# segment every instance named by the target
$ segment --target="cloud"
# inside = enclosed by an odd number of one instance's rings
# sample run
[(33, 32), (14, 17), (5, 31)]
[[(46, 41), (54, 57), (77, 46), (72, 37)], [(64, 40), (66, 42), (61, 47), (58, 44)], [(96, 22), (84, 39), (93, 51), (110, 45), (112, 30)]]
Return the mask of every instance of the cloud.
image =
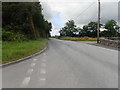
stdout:
[[(58, 33), (60, 29), (67, 21), (72, 19), (73, 20), (74, 20), (77, 25), (78, 26), (82, 26), (90, 22), (91, 21), (97, 21), (98, 4), (97, 1), (99, 0), (41, 0), (43, 9), (43, 13), (45, 16), (45, 17), (47, 20), (52, 22), (53, 24), (52, 36), (53, 35), (59, 34)], [(120, 0), (101, 0), (101, 23), (105, 23), (107, 21), (111, 19), (113, 19), (117, 21), (118, 19), (118, 1)]]
[(104, 3), (101, 3), (101, 22), (104, 23), (110, 19), (114, 19), (114, 20), (118, 21), (118, 3), (116, 2), (108, 2)]
[(43, 10), (43, 12), (41, 13), (43, 13), (46, 20), (51, 21), (52, 17), (53, 18), (55, 11), (53, 11), (51, 6), (46, 2), (41, 2)]

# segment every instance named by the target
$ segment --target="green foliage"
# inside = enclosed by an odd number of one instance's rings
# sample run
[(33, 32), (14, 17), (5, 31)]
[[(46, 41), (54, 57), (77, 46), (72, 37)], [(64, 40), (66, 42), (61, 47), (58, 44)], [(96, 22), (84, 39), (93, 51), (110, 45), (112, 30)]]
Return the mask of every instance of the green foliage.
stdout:
[[(3, 2), (2, 5), (2, 14), (3, 18), (2, 18), (3, 31), (6, 30), (4, 31), (9, 31), (15, 33), (17, 33), (17, 35), (18, 35), (17, 39), (20, 35), (20, 38), (24, 35), (29, 39), (36, 39), (40, 37), (45, 37), (45, 38), (49, 36), (50, 36), (50, 31), (52, 27), (52, 26), (49, 22), (45, 20), (43, 15), (42, 12), (42, 8), (40, 3), (38, 2)], [(23, 34), (22, 35), (21, 35), (19, 34)], [(17, 32), (19, 32), (18, 34)], [(16, 37), (15, 35), (14, 37)]]
[[(104, 28), (105, 26), (106, 31), (103, 31), (101, 34), (106, 37), (114, 37), (118, 36), (118, 34), (119, 26), (118, 26), (116, 21), (114, 20), (110, 20), (106, 22)], [(106, 34), (105, 35), (105, 33), (106, 33)]]
[(58, 39), (65, 40), (78, 41), (96, 41), (97, 39), (98, 38), (86, 37), (55, 37)]
[[(60, 31), (60, 36), (67, 37), (65, 36), (70, 37), (97, 37), (97, 31), (98, 23), (96, 22), (90, 22), (86, 25), (84, 25), (82, 29), (78, 27), (77, 28), (73, 20), (67, 22), (65, 27), (63, 27)], [(120, 30), (119, 32), (120, 26), (118, 26), (116, 21), (114, 20), (110, 20), (106, 22), (105, 25), (101, 24), (99, 25), (101, 29), (101, 25), (102, 26), (107, 30), (102, 31), (98, 31), (100, 32), (100, 36), (103, 37), (116, 37), (120, 36)]]
[[(60, 36), (64, 36), (77, 37), (85, 37), (83, 36), (90, 37), (96, 37), (97, 35), (97, 27), (98, 23), (96, 22), (91, 22), (86, 25), (83, 26), (83, 29), (82, 29), (78, 27), (77, 28), (73, 20), (72, 20), (67, 22), (65, 27), (60, 30)], [(100, 24), (100, 28), (102, 25), (103, 24)]]
[(2, 39), (2, 30), (0, 30), (0, 42)]
[(2, 41), (0, 39), (0, 65), (2, 62)]
[(13, 41), (18, 40), (16, 41), (26, 40), (26, 38), (23, 34), (17, 33), (19, 32), (15, 33), (10, 31), (4, 31), (3, 29), (2, 36), (2, 40), (5, 41)]
[(69, 20), (66, 24), (67, 25), (60, 30), (60, 35), (63, 36), (73, 36), (77, 33), (75, 32), (78, 32), (78, 29), (77, 29), (74, 21), (73, 20)]
[[(95, 37), (97, 37), (97, 27), (98, 23), (96, 22), (92, 22), (88, 23), (88, 24), (83, 26), (83, 30), (81, 30), (80, 34), (79, 32), (80, 36), (82, 36)], [(100, 28), (102, 25), (103, 24), (100, 24)]]

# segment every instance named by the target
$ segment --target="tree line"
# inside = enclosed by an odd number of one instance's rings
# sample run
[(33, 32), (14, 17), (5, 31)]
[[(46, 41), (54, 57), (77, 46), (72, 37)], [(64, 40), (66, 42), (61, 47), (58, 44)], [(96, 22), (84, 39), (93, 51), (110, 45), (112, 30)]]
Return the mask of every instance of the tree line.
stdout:
[(48, 38), (50, 36), (50, 32), (52, 28), (52, 24), (46, 20), (45, 19), (43, 14), (42, 13), (42, 7), (40, 3), (41, 2), (3, 2), (2, 5), (2, 39), (6, 41), (7, 40), (11, 41), (12, 40), (23, 40), (36, 39), (41, 37), (46, 38)]
[[(81, 28), (76, 26), (74, 20), (68, 20), (70, 21), (66, 22), (65, 27), (61, 28), (60, 32), (59, 30), (60, 36), (64, 36), (65, 38), (65, 36), (72, 37), (86, 37), (84, 36), (91, 37), (97, 37), (97, 29), (98, 23), (96, 22), (90, 22), (86, 25), (85, 25)], [(120, 36), (119, 28), (120, 28), (117, 24), (118, 23), (114, 20), (110, 20), (108, 21), (104, 24), (100, 24), (100, 29), (102, 26), (103, 30), (101, 31), (100, 32), (100, 36), (103, 37), (115, 37)]]

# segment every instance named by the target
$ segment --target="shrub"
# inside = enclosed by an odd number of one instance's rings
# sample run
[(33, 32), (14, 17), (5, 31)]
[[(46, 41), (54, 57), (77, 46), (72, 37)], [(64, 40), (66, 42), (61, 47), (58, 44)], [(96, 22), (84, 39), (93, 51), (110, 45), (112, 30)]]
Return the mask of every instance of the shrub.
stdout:
[(26, 40), (28, 38), (24, 37), (26, 36), (20, 33), (19, 32), (15, 33), (11, 31), (7, 31), (3, 30), (2, 33), (2, 40), (5, 41), (14, 41), (18, 40), (16, 41)]
[(66, 40), (77, 41), (96, 41), (97, 39), (97, 38), (85, 37), (61, 37), (60, 39)]

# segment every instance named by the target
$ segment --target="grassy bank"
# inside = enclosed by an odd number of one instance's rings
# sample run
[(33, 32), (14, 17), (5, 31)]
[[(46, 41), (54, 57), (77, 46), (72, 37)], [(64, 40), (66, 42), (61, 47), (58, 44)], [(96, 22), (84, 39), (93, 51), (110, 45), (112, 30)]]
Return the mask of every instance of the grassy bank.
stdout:
[(14, 61), (19, 59), (33, 54), (37, 52), (38, 52), (44, 48), (45, 48), (47, 40), (48, 39), (40, 39), (36, 40), (32, 40), (19, 42), (17, 41), (6, 41), (2, 42), (2, 64), (8, 63), (9, 62)]
[(0, 65), (2, 62), (2, 41), (0, 41)]
[(85, 37), (61, 37), (58, 39), (65, 40), (78, 41), (96, 41), (97, 39), (98, 38)]

